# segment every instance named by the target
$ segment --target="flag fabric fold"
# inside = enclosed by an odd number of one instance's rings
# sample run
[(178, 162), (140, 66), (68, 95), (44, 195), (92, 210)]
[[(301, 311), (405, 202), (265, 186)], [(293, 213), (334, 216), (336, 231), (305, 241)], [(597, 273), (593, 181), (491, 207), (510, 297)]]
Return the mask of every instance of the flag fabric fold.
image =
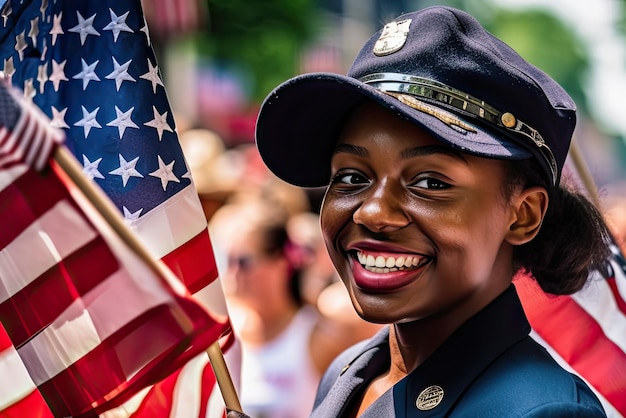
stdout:
[[(212, 316), (192, 298), (176, 277), (162, 277), (132, 251), (52, 161), (50, 169), (41, 174), (24, 164), (14, 164), (0, 172), (0, 216), (7, 221), (0, 224), (0, 319), (28, 374), (55, 416), (94, 416), (121, 404), (146, 386), (156, 383), (174, 372), (221, 337), (228, 328), (227, 318)], [(6, 348), (7, 363), (19, 367), (11, 350)], [(28, 382), (22, 382), (21, 391), (28, 395)], [(39, 126), (33, 130), (53, 129)], [(0, 96), (7, 96), (4, 88)], [(3, 125), (9, 131), (14, 127)]]
[(597, 271), (592, 273), (589, 284), (580, 291), (570, 296), (554, 296), (545, 294), (530, 276), (519, 274), (514, 281), (527, 316), (533, 330), (531, 335), (547, 349), (564, 368), (580, 376), (594, 391), (601, 401), (610, 418), (626, 417), (626, 261), (617, 246), (612, 246), (613, 258), (607, 261), (610, 265), (610, 277), (604, 277)]
[[(37, 123), (24, 123), (31, 128), (22, 132), (18, 123), (6, 123), (0, 134), (0, 180), (3, 186), (0, 206), (12, 202), (6, 213), (26, 217), (20, 210), (26, 209), (33, 223), (21, 232), (13, 225), (13, 240), (5, 240), (21, 263), (7, 267), (16, 279), (2, 291), (0, 313), (14, 344), (0, 345), (0, 369), (23, 370), (21, 386), (0, 379), (0, 416), (53, 416), (40, 402), (45, 397), (58, 417), (69, 407), (80, 416), (80, 403), (90, 401), (92, 413), (113, 407), (149, 382), (157, 385), (133, 396), (154, 392), (170, 378), (158, 382), (225, 332), (229, 325), (204, 214), (179, 144), (175, 124), (139, 0), (5, 0), (0, 13), (0, 70), (20, 92), (25, 101), (36, 104), (49, 119), (49, 125), (62, 131), (67, 146), (83, 166), (83, 172), (106, 193), (153, 256), (167, 265), (191, 292), (209, 292), (222, 303), (201, 310), (182, 288), (171, 294), (168, 286), (152, 287), (158, 278), (136, 280), (138, 275), (148, 274), (139, 262), (106, 240), (102, 222), (93, 220), (82, 204), (75, 201), (77, 195), (55, 166), (40, 176), (19, 162), (23, 160), (38, 170), (45, 164), (58, 138), (55, 130), (42, 130)], [(26, 243), (32, 238), (47, 255), (46, 262), (31, 265), (26, 260), (35, 253)], [(158, 416), (170, 416), (169, 405), (161, 404), (159, 397), (147, 396), (142, 405), (161, 411)], [(215, 393), (215, 379), (208, 364), (201, 392)], [(42, 317), (26, 313), (18, 301), (29, 309), (46, 307)], [(66, 391), (80, 384), (91, 394), (78, 396)], [(60, 201), (45, 210), (36, 210), (46, 198)], [(53, 141), (29, 144), (43, 135), (52, 135)], [(116, 389), (104, 395), (106, 385), (118, 378)], [(25, 118), (37, 119), (43, 115), (27, 111)], [(157, 362), (171, 366), (154, 370), (147, 372)], [(16, 150), (15, 138), (32, 138), (18, 143), (21, 148)], [(36, 367), (22, 363), (26, 358), (38, 363)], [(34, 415), (33, 404), (44, 413)], [(0, 102), (0, 108), (10, 110), (6, 102)], [(46, 323), (46, 331), (34, 331)], [(222, 416), (223, 410), (211, 416)], [(53, 289), (59, 296), (48, 294)]]

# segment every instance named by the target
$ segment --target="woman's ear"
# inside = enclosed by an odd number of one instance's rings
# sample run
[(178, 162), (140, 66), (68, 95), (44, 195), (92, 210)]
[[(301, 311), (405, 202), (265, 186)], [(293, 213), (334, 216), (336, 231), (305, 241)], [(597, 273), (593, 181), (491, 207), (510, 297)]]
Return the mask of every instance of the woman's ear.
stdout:
[(513, 212), (509, 230), (505, 237), (506, 241), (513, 245), (521, 245), (530, 241), (536, 236), (540, 229), (548, 204), (548, 195), (546, 190), (541, 187), (531, 187), (523, 190), (517, 195), (513, 197), (512, 208)]

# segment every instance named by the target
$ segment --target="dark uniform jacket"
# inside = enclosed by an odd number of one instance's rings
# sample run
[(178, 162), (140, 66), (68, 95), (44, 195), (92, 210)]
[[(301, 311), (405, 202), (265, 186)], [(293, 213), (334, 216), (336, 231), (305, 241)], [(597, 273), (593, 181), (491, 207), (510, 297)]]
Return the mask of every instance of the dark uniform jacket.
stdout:
[[(605, 417), (601, 403), (581, 379), (561, 368), (546, 351), (529, 336), (530, 328), (515, 290), (512, 286), (464, 324), (452, 335), (422, 364), (388, 391), (365, 411), (361, 418), (414, 417), (463, 417), (474, 418), (539, 417)], [(390, 363), (388, 338), (390, 333), (387, 326), (371, 339), (348, 349), (335, 360), (321, 380), (311, 418), (329, 418), (346, 416), (354, 407), (354, 402), (372, 380), (388, 369)]]

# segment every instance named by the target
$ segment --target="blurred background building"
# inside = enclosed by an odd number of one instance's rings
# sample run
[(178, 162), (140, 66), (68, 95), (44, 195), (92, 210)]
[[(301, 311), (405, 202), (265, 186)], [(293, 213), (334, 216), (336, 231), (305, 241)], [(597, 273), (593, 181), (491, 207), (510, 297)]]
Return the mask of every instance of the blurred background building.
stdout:
[(143, 0), (165, 85), (174, 109), (179, 132), (192, 128), (209, 129), (223, 140), (225, 149), (253, 143), (256, 114), (262, 99), (279, 83), (299, 73), (321, 71), (345, 73), (362, 44), (370, 34), (401, 13), (437, 4), (450, 5), (470, 12), (489, 30), (515, 48), (520, 54), (555, 78), (574, 98), (580, 110), (575, 142), (603, 199), (607, 195), (626, 195), (624, 183), (626, 176), (626, 112), (621, 101), (626, 91), (626, 0), (596, 0), (592, 3), (563, 0), (300, 0)]

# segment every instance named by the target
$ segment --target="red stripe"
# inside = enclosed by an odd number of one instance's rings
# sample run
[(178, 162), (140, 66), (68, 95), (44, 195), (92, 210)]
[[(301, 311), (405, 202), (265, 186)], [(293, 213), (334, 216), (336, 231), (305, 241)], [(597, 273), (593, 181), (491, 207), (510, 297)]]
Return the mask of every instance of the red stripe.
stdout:
[(8, 130), (6, 126), (2, 126), (1, 128), (0, 126), (0, 148), (4, 146), (7, 141), (11, 136), (11, 131)]
[[(200, 306), (189, 300), (176, 298), (177, 303), (170, 306), (160, 306), (150, 310), (126, 325), (104, 341), (86, 355), (48, 381), (38, 387), (53, 411), (57, 416), (93, 416), (93, 411), (100, 413), (120, 405), (142, 388), (155, 383), (172, 373), (190, 359), (202, 352), (209, 343), (216, 340), (224, 331), (225, 326), (211, 319)], [(139, 367), (143, 368), (129, 380), (125, 376)]]
[(201, 384), (200, 405), (200, 409), (198, 417), (202, 418), (207, 416), (208, 402), (211, 395), (213, 391), (216, 381), (214, 373), (211, 364), (207, 363), (203, 370)]
[(209, 235), (207, 229), (205, 229), (194, 237), (162, 258), (163, 261), (186, 286), (191, 293), (195, 293), (213, 282), (218, 277), (218, 272)]
[(1, 352), (8, 349), (12, 346), (12, 343), (2, 323), (0, 321), (0, 352)]
[(28, 113), (24, 114), (22, 124), (19, 130), (14, 130), (13, 134), (18, 139), (15, 143), (15, 148), (11, 151), (18, 159), (25, 162), (30, 149), (36, 141), (38, 139), (36, 134), (38, 130), (37, 125), (31, 116)]
[[(0, 248), (4, 248), (37, 219), (59, 201), (65, 199), (69, 196), (67, 191), (59, 181), (50, 172), (40, 174), (33, 170), (29, 170), (10, 185), (0, 192), (0, 219), (6, 220), (0, 223)], [(5, 221), (10, 218), (10, 222)]]
[(617, 286), (617, 283), (615, 278), (608, 278), (607, 282), (613, 294), (616, 303), (618, 308), (622, 313), (626, 315), (626, 303), (622, 297)]
[(597, 322), (589, 315), (570, 296), (549, 296), (542, 291), (533, 279), (526, 276), (522, 276), (515, 279), (515, 284), (532, 328), (579, 374), (597, 390), (619, 411), (626, 414), (626, 353), (606, 336)]
[(165, 417), (169, 417), (173, 407), (174, 391), (177, 380), (181, 373), (182, 369), (178, 370), (152, 387), (141, 403), (138, 409), (132, 415), (133, 418), (144, 418)]
[(25, 121), (28, 125), (29, 129), (29, 137), (26, 143), (22, 138), (23, 157), (24, 159), (31, 167), (35, 157), (37, 150), (40, 149), (42, 143), (45, 138), (46, 134), (44, 127), (34, 119), (29, 112), (25, 116)]
[(87, 293), (120, 268), (118, 262), (102, 238), (98, 237), (69, 256), (29, 284), (9, 299), (0, 304), (0, 319), (4, 324), (15, 346), (18, 347), (51, 323), (74, 301)]
[(5, 409), (0, 411), (0, 417), (5, 418), (22, 418), (26, 417), (31, 418), (54, 418), (54, 416), (48, 407), (40, 393), (38, 391), (34, 391), (24, 398)]
[[(0, 417), (5, 418), (21, 418), (25, 417), (48, 418), (53, 418), (52, 414), (40, 393), (36, 390), (24, 398), (12, 404), (6, 408), (0, 411)], [(12, 342), (0, 322), (0, 352), (4, 351), (12, 347)], [(0, 385), (9, 384), (5, 376), (4, 379)]]

